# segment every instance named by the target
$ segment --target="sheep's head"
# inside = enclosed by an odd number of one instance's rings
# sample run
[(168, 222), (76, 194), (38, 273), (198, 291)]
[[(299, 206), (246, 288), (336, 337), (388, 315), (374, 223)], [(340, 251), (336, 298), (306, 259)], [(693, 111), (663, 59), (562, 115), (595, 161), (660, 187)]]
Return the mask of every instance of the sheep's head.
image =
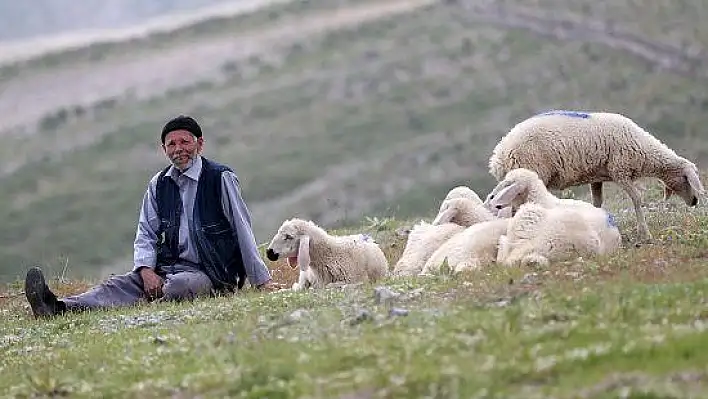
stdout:
[(271, 261), (275, 261), (282, 257), (286, 257), (289, 266), (293, 268), (299, 265), (301, 270), (305, 270), (309, 264), (309, 243), (310, 239), (305, 225), (309, 223), (299, 219), (292, 219), (284, 222), (283, 223), (271, 240), (267, 248), (266, 253), (267, 258)]
[(697, 167), (691, 162), (687, 161), (682, 163), (677, 167), (670, 170), (662, 179), (664, 186), (664, 200), (669, 199), (672, 195), (676, 195), (683, 199), (688, 206), (695, 206), (699, 203), (699, 198), (705, 195), (705, 191), (700, 181)]
[(441, 205), (440, 210), (431, 224), (436, 225), (447, 223), (454, 223), (463, 226), (468, 227), (474, 224), (493, 219), (493, 214), (484, 205), (466, 197), (462, 197), (445, 200)]
[(510, 206), (512, 212), (516, 211), (520, 205), (526, 203), (529, 193), (534, 185), (543, 184), (537, 173), (531, 170), (523, 168), (518, 168), (510, 171), (506, 174), (504, 179), (497, 184), (485, 199), (484, 204), (494, 215), (498, 215), (499, 211)]
[(443, 203), (448, 200), (452, 199), (461, 198), (467, 198), (476, 202), (480, 204), (483, 203), (481, 199), (475, 191), (470, 188), (466, 186), (457, 186), (451, 189), (448, 193), (443, 201)]

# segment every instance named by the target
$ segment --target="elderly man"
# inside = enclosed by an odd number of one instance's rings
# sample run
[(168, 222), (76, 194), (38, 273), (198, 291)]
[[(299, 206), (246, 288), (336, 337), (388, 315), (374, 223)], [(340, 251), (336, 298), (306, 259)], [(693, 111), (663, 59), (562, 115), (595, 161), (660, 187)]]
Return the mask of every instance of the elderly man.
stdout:
[(60, 299), (50, 290), (40, 269), (35, 267), (28, 271), (25, 282), (25, 294), (35, 317), (53, 316), (64, 312), (132, 305), (143, 300), (182, 300), (224, 291), (230, 292), (242, 288), (246, 278), (258, 289), (272, 289), (271, 276), (259, 254), (251, 226), (250, 214), (240, 192), (238, 179), (232, 169), (202, 156), (203, 140), (201, 127), (192, 117), (181, 115), (166, 123), (161, 133), (162, 147), (171, 164), (153, 176), (149, 183), (142, 202), (134, 245), (134, 268), (129, 273), (113, 276), (84, 293)]

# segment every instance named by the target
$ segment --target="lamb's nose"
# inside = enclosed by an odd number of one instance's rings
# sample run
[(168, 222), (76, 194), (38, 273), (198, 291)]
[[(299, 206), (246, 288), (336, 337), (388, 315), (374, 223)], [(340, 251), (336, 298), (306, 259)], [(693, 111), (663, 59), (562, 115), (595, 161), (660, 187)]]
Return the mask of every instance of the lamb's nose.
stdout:
[(266, 254), (267, 258), (271, 261), (276, 261), (278, 258), (278, 254), (277, 254), (273, 251), (274, 250), (269, 248), (268, 250), (267, 248)]

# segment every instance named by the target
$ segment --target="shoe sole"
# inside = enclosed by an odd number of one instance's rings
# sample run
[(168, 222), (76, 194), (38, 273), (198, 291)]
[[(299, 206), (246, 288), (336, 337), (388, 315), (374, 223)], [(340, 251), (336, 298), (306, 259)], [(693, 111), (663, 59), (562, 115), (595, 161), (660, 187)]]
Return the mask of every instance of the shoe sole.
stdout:
[(36, 268), (33, 268), (28, 271), (25, 282), (25, 294), (35, 317), (44, 317), (53, 316), (54, 314), (50, 306), (46, 303), (44, 299), (46, 295), (47, 289), (46, 283), (43, 275), (40, 269)]

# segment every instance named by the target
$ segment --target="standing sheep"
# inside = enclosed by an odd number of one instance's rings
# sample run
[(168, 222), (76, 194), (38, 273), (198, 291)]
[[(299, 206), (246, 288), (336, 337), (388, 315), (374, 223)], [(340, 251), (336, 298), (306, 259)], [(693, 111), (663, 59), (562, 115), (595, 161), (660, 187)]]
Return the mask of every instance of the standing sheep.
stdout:
[(300, 268), (300, 277), (298, 282), (293, 285), (293, 290), (302, 289), (311, 286), (315, 288), (323, 288), (330, 283), (341, 282), (347, 283), (362, 282), (374, 282), (385, 276), (388, 271), (388, 262), (382, 250), (370, 237), (362, 234), (342, 236), (331, 235), (311, 221), (295, 218), (284, 221), (268, 245), (266, 255), (270, 261), (275, 261), (281, 257), (287, 257), (288, 263), (292, 268), (296, 263)]
[(599, 208), (564, 206), (548, 208), (536, 203), (526, 203), (520, 207), (517, 213), (511, 218), (505, 234), (499, 237), (498, 246), (497, 262), (509, 266), (535, 263), (544, 266), (555, 260), (565, 260), (575, 256), (590, 256), (608, 254), (617, 250), (621, 243), (621, 236), (612, 215)]
[(500, 141), (494, 149), (489, 161), (489, 171), (499, 182), (511, 169), (526, 168), (536, 171), (547, 188), (561, 190), (573, 186), (590, 184), (594, 207), (602, 207), (602, 182), (615, 182), (630, 196), (636, 215), (639, 238), (646, 241), (651, 238), (642, 207), (640, 192), (634, 181), (640, 178), (651, 177), (661, 179), (665, 186), (665, 200), (674, 194), (680, 196), (688, 206), (696, 206), (704, 191), (695, 165), (677, 154), (630, 119), (617, 113), (564, 111), (550, 111), (527, 119), (517, 124)]

